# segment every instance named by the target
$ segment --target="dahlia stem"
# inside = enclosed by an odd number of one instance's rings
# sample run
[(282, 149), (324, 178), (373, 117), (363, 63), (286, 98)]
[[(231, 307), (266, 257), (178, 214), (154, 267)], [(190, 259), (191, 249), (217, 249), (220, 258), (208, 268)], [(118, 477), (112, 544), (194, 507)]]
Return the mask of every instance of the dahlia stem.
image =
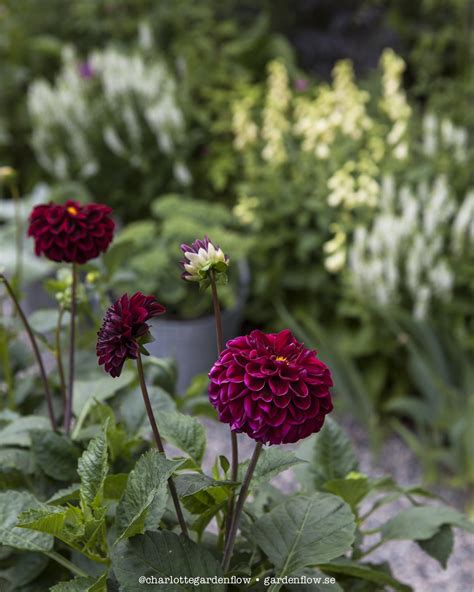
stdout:
[[(149, 396), (146, 384), (142, 360), (140, 352), (138, 352), (137, 361), (137, 367), (139, 380), (145, 406), (149, 421), (151, 426), (158, 451), (165, 455), (165, 452), (159, 430), (154, 415)], [(182, 511), (174, 480), (170, 476), (168, 480), (168, 485), (179, 523), (183, 534), (189, 537), (187, 526)]]
[(224, 572), (227, 572), (229, 568), (235, 542), (237, 532), (244, 505), (248, 492), (251, 480), (261, 452), (264, 444), (257, 442), (243, 481), (233, 516), (225, 547), (222, 565)]
[(52, 397), (45, 369), (40, 351), (36, 339), (29, 323), (22, 309), (15, 293), (12, 287), (4, 275), (0, 273), (0, 278), (4, 283), (7, 291), (14, 304), (20, 318), (23, 324), (30, 341), (32, 348), (38, 364), (44, 388), (46, 399), (49, 418), (53, 431), (57, 431), (52, 402)]
[[(217, 352), (219, 356), (224, 347), (222, 324), (222, 318), (214, 269), (210, 273), (210, 279), (216, 331)], [(238, 446), (237, 435), (230, 429), (231, 441), (231, 481), (237, 481), (238, 473)], [(227, 540), (231, 525), (235, 502), (235, 496), (233, 491), (230, 491), (226, 524), (226, 540)]]
[(63, 408), (66, 408), (67, 395), (66, 382), (63, 363), (62, 358), (62, 353), (61, 332), (62, 322), (65, 310), (63, 305), (61, 305), (59, 311), (57, 324), (55, 334), (55, 352), (57, 364), (60, 383), (60, 387), (63, 404)]
[[(2, 363), (7, 391), (7, 406), (10, 410), (14, 410), (16, 406), (14, 387), (14, 380), (10, 357), (8, 331), (7, 327), (3, 323), (0, 327), (0, 354), (2, 357)], [(4, 319), (3, 300), (3, 296), (0, 300), (0, 316)], [(0, 405), (0, 409), (4, 408)]]
[(75, 357), (75, 339), (76, 317), (76, 312), (77, 304), (76, 300), (77, 284), (77, 271), (76, 264), (72, 262), (72, 275), (71, 298), (70, 340), (69, 355), (69, 374), (68, 391), (64, 415), (64, 429), (66, 434), (70, 433), (71, 424), (72, 420), (73, 404)]
[(11, 182), (10, 187), (11, 194), (14, 202), (15, 218), (16, 248), (15, 280), (14, 284), (17, 291), (21, 290), (23, 270), (23, 238), (21, 212), (21, 202), (20, 195), (17, 184), (15, 182)]

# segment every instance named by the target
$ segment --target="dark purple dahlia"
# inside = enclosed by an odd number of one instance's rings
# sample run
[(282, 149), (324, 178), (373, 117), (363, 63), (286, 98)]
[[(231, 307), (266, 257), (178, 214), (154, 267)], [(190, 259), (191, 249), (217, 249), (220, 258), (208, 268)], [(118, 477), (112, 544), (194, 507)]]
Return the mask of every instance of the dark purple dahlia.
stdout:
[(98, 335), (96, 350), (99, 365), (104, 365), (106, 371), (113, 377), (120, 376), (124, 363), (128, 359), (137, 359), (139, 348), (139, 339), (145, 337), (149, 330), (148, 320), (164, 313), (166, 308), (159, 303), (154, 296), (146, 296), (139, 291), (131, 297), (125, 294), (108, 309), (105, 315), (103, 323)]
[(245, 433), (258, 442), (272, 444), (293, 443), (322, 429), (325, 417), (333, 408), (329, 389), (333, 384), (328, 367), (316, 357), (316, 352), (308, 349), (294, 338), (288, 329), (272, 335), (256, 330), (247, 335), (230, 340), (209, 373), (210, 380), (209, 399), (218, 412), (220, 421), (228, 423), (233, 431)]
[(35, 252), (38, 256), (44, 253), (47, 258), (53, 261), (83, 264), (106, 251), (113, 237), (115, 225), (111, 217), (112, 211), (110, 207), (100, 204), (90, 204), (82, 205), (78, 202), (69, 200), (63, 205), (50, 203), (36, 206), (32, 210), (29, 222), (28, 235), (33, 237), (35, 242)]

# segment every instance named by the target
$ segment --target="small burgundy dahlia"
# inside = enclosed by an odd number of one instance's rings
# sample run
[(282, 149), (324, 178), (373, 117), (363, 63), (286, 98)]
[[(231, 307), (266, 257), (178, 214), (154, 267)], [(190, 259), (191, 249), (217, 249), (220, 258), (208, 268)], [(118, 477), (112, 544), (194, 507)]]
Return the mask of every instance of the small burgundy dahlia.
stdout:
[(308, 349), (294, 338), (289, 329), (273, 335), (254, 330), (247, 336), (242, 336), (229, 341), (209, 373), (210, 380), (209, 393), (210, 401), (218, 412), (220, 421), (229, 423), (232, 431), (245, 433), (258, 442), (273, 444), (293, 443), (321, 429), (326, 415), (333, 407), (329, 390), (333, 383), (328, 367), (316, 357), (316, 352)]
[(152, 318), (165, 313), (165, 307), (158, 303), (154, 296), (146, 296), (140, 292), (136, 292), (131, 298), (126, 293), (107, 310), (102, 326), (98, 333), (98, 339), (96, 347), (99, 365), (104, 365), (106, 371), (113, 377), (119, 377), (126, 359), (136, 359), (139, 351), (139, 340), (147, 335), (149, 328), (147, 321)]
[(100, 204), (90, 204), (82, 205), (78, 202), (69, 200), (63, 205), (50, 203), (35, 206), (31, 212), (28, 236), (33, 236), (35, 243), (35, 252), (37, 256), (44, 253), (51, 261), (83, 264), (90, 260), (95, 258), (101, 253), (106, 251), (113, 237), (115, 225), (110, 215), (112, 211), (110, 207)]

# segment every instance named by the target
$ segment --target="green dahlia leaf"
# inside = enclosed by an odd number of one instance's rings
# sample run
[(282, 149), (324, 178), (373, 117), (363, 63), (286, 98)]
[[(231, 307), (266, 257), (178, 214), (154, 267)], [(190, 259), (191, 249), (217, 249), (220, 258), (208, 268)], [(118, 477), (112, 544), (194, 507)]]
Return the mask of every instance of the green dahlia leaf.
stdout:
[[(206, 549), (198, 545), (182, 535), (178, 535), (169, 531), (149, 532), (122, 542), (114, 548), (112, 556), (112, 567), (120, 586), (121, 592), (143, 592), (143, 586), (138, 580), (140, 576), (148, 577), (153, 576), (157, 578), (186, 576), (191, 577), (213, 577), (217, 578), (223, 575), (221, 567), (216, 558)], [(197, 586), (181, 584), (163, 584), (157, 586), (164, 592), (188, 591), (195, 592)], [(203, 584), (198, 587), (201, 592), (225, 592), (225, 586), (217, 583)]]
[(12, 491), (8, 491), (0, 494), (0, 544), (23, 550), (37, 551), (46, 552), (51, 550), (53, 546), (53, 537), (48, 534), (41, 533), (35, 531), (17, 527), (17, 521), (19, 514), (26, 510), (42, 506), (31, 493)]
[(0, 430), (0, 446), (12, 446), (29, 447), (31, 444), (30, 432), (34, 430), (43, 430), (50, 431), (51, 427), (48, 418), (40, 416), (23, 416), (8, 424), (7, 426)]
[(37, 463), (44, 473), (55, 480), (64, 481), (69, 481), (77, 479), (77, 464), (79, 456), (79, 451), (69, 438), (63, 435), (57, 434), (51, 431), (32, 431), (31, 436), (32, 450)]
[(169, 460), (162, 454), (155, 450), (151, 450), (140, 457), (130, 474), (123, 494), (117, 507), (116, 514), (117, 531), (119, 540), (143, 533), (146, 528), (154, 529), (158, 527), (166, 506), (168, 495), (167, 480), (182, 463), (182, 461)]
[[(258, 487), (269, 481), (278, 474), (299, 464), (307, 462), (296, 457), (294, 453), (286, 450), (282, 447), (273, 447), (262, 449), (251, 483), (251, 487)], [(249, 461), (239, 464), (239, 478), (242, 480), (248, 468)]]
[(309, 464), (296, 468), (297, 477), (305, 488), (309, 491), (323, 489), (326, 482), (336, 479), (344, 479), (348, 473), (358, 470), (358, 462), (350, 442), (342, 428), (328, 416), (321, 431), (303, 442), (297, 451), (298, 456), (308, 461)]
[(253, 535), (257, 544), (276, 568), (277, 575), (282, 576), (294, 574), (306, 568), (327, 562), (341, 555), (349, 549), (354, 539), (355, 527), (354, 516), (348, 505), (338, 497), (323, 493), (316, 493), (310, 496), (297, 496), (287, 500), (256, 521), (252, 528)]
[(339, 496), (350, 505), (351, 509), (355, 512), (359, 503), (370, 491), (371, 487), (367, 477), (358, 473), (350, 472), (345, 479), (336, 479), (327, 481), (324, 487), (326, 491)]
[(106, 577), (105, 575), (96, 580), (89, 577), (77, 577), (72, 580), (61, 582), (53, 586), (50, 590), (50, 592), (107, 592)]
[(206, 446), (206, 440), (204, 428), (196, 418), (176, 412), (175, 413), (161, 412), (157, 418), (161, 434), (166, 440), (187, 454), (199, 465), (201, 464), (204, 454)]
[(80, 492), (82, 502), (87, 506), (94, 507), (100, 507), (103, 497), (103, 491), (104, 483), (108, 470), (107, 440), (106, 436), (108, 421), (106, 421), (102, 429), (101, 434), (91, 441), (79, 460), (77, 471), (81, 479)]
[(364, 564), (355, 562), (344, 558), (339, 558), (327, 564), (322, 564), (318, 567), (326, 573), (337, 576), (338, 574), (369, 581), (384, 587), (382, 588), (376, 587), (381, 590), (388, 586), (400, 592), (413, 592), (411, 587), (396, 580), (384, 566), (379, 566), (372, 564)]
[(418, 506), (405, 509), (386, 523), (381, 530), (383, 540), (399, 539), (416, 540), (425, 540), (430, 539), (437, 533), (441, 526), (448, 525), (459, 527), (471, 533), (474, 533), (474, 524), (466, 519), (461, 513), (454, 509), (446, 506)]
[(452, 529), (449, 525), (443, 525), (436, 534), (429, 539), (418, 541), (419, 546), (429, 555), (439, 562), (442, 568), (446, 569), (449, 558), (453, 549), (454, 539)]

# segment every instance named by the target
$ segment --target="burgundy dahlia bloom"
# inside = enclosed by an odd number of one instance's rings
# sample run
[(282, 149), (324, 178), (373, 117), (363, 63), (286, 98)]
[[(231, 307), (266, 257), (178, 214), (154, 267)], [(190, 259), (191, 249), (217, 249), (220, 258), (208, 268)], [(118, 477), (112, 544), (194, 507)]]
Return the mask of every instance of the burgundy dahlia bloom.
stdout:
[(90, 204), (82, 205), (78, 202), (69, 200), (63, 205), (50, 203), (35, 206), (31, 212), (28, 236), (33, 236), (35, 243), (35, 252), (37, 256), (44, 253), (51, 261), (83, 264), (90, 260), (95, 258), (101, 253), (106, 251), (113, 237), (115, 225), (110, 215), (112, 211), (110, 207), (100, 204)]
[(99, 365), (104, 365), (106, 371), (113, 377), (119, 377), (126, 359), (137, 359), (141, 340), (146, 337), (149, 330), (148, 320), (164, 313), (166, 308), (159, 303), (154, 296), (146, 296), (139, 291), (130, 297), (126, 293), (107, 310), (102, 326), (98, 333), (98, 339), (96, 347)]
[(238, 337), (228, 342), (209, 374), (210, 380), (209, 393), (210, 401), (218, 412), (220, 421), (229, 423), (232, 431), (245, 433), (258, 442), (273, 444), (292, 443), (322, 429), (325, 417), (333, 408), (329, 389), (333, 384), (328, 367), (316, 357), (316, 352), (308, 349), (294, 338), (288, 329), (272, 335), (256, 330), (249, 335)]

